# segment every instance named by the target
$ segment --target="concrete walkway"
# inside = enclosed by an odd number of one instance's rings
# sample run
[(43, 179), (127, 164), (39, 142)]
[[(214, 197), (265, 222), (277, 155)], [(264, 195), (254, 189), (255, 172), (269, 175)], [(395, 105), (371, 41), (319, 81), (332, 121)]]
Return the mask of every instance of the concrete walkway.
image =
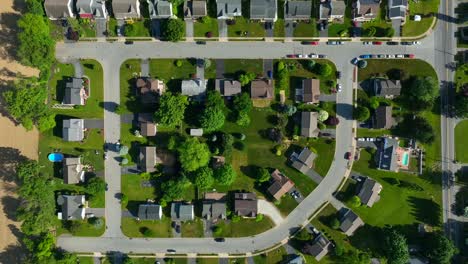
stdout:
[(186, 21), (185, 19), (186, 29), (186, 41), (193, 41), (194, 33), (194, 24), (193, 20), (189, 19), (187, 19)]
[(148, 77), (150, 73), (149, 59), (143, 59), (141, 62), (141, 76), (146, 77)]
[(335, 102), (336, 100), (336, 94), (321, 94), (319, 97), (319, 101), (330, 102)]
[(284, 220), (281, 214), (277, 208), (271, 203), (265, 200), (259, 198), (258, 203), (258, 213), (260, 213), (264, 215), (269, 216), (271, 219), (275, 224), (276, 225), (280, 225), (283, 221)]
[(203, 80), (205, 79), (205, 75), (203, 74), (205, 73), (204, 62), (203, 64), (204, 60), (202, 59), (197, 59), (196, 75), (199, 79)]

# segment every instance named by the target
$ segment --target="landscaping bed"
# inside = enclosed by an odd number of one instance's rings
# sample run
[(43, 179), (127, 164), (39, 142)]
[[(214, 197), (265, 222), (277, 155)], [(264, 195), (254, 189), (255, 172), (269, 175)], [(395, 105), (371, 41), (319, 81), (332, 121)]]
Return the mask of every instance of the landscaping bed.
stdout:
[(57, 236), (68, 233), (74, 236), (83, 237), (98, 237), (104, 234), (106, 227), (104, 218), (100, 218), (102, 222), (100, 227), (93, 226), (89, 221), (85, 220), (65, 221), (61, 221), (61, 226), (58, 227), (57, 231)]

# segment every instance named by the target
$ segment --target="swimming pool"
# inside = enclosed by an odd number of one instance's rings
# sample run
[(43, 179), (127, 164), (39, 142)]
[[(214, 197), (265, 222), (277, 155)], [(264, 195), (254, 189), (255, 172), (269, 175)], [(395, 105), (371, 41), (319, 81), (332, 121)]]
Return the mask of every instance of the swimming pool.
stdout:
[(48, 156), (49, 161), (54, 162), (61, 162), (63, 160), (64, 156), (62, 153), (54, 152), (56, 153), (50, 153)]
[(403, 166), (408, 166), (409, 160), (409, 154), (408, 152), (404, 152), (403, 154), (402, 163)]

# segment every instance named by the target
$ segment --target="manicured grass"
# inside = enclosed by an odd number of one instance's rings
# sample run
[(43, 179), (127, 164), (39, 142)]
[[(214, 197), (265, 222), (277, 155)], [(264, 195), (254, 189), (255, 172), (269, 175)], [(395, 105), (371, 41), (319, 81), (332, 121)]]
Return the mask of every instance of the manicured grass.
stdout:
[(121, 65), (120, 70), (120, 104), (123, 110), (122, 113), (138, 112), (142, 112), (142, 106), (136, 97), (135, 84), (136, 80), (135, 78), (140, 74), (141, 70), (141, 60), (135, 59), (131, 59), (126, 61)]
[(205, 72), (204, 73), (205, 79), (215, 79), (216, 77), (216, 60), (212, 59), (207, 59), (209, 60), (211, 65), (209, 67), (205, 68)]
[(240, 221), (235, 223), (231, 221), (228, 223), (224, 221), (220, 222), (216, 225), (222, 227), (222, 232), (220, 237), (245, 237), (254, 235), (262, 233), (274, 227), (274, 223), (266, 215), (262, 221), (258, 222), (254, 219), (243, 219), (242, 217)]
[(331, 37), (340, 37), (341, 32), (347, 32), (344, 34), (346, 37), (349, 36), (349, 30), (352, 26), (351, 17), (351, 8), (349, 4), (348, 4), (345, 11), (345, 14), (343, 23), (332, 23), (328, 25), (328, 36)]
[[(235, 20), (235, 25), (228, 25), (228, 37), (264, 37), (265, 35), (265, 30), (263, 24), (259, 22), (253, 22), (243, 17), (236, 17)], [(244, 34), (245, 31), (248, 34)]]
[(88, 19), (69, 19), (66, 21), (68, 21), (70, 25), (74, 30), (79, 32), (81, 38), (82, 37), (89, 37), (91, 38), (96, 37), (95, 25), (96, 24)]
[(94, 262), (93, 257), (78, 257), (79, 261), (79, 264), (94, 264)]
[[(434, 17), (430, 17), (428, 18), (424, 17), (418, 22), (411, 20), (408, 19), (403, 27), (402, 34), (404, 36), (418, 36), (424, 33), (431, 27), (432, 23), (435, 18)], [(414, 2), (409, 1), (410, 5)]]
[(386, 33), (386, 29), (392, 27), (391, 23), (388, 23), (384, 20), (376, 20), (374, 21), (366, 22), (362, 24), (362, 30), (364, 38), (366, 35), (366, 30), (371, 27), (375, 27), (376, 28), (376, 32), (374, 36), (372, 37), (387, 37)]
[(315, 37), (318, 35), (317, 28), (317, 24), (314, 22), (316, 21), (312, 19), (308, 22), (300, 21), (297, 22), (295, 29), (294, 27), (293, 37)]
[(284, 21), (283, 19), (279, 19), (275, 22), (274, 27), (274, 37), (284, 37), (285, 35)]
[(257, 74), (258, 75), (262, 75), (263, 71), (263, 61), (261, 60), (255, 60), (233, 59), (227, 59), (225, 60), (224, 61), (225, 71), (224, 76), (226, 77), (233, 78), (237, 78), (240, 73), (252, 72)]
[(436, 76), (435, 72), (431, 65), (424, 61), (416, 59), (372, 59), (368, 60), (367, 59), (368, 65), (365, 69), (359, 69), (358, 74), (358, 78), (359, 82), (363, 81), (377, 74), (388, 74), (389, 71), (395, 69), (400, 69), (404, 70), (405, 74), (403, 79), (407, 79), (412, 76)]
[(282, 263), (285, 258), (287, 254), (286, 249), (285, 251), (284, 247), (280, 247), (276, 249), (267, 253), (259, 255), (254, 257), (254, 260), (255, 264), (263, 264), (278, 263)]
[(468, 64), (464, 64), (457, 67), (457, 70), (455, 76), (456, 88), (457, 92), (460, 92), (463, 85), (468, 84)]
[[(150, 19), (144, 19), (140, 20), (136, 20), (129, 26), (126, 24), (124, 27), (124, 35), (130, 37), (149, 37), (150, 35)], [(132, 27), (132, 30), (128, 30), (128, 27)]]
[(172, 237), (171, 220), (167, 217), (163, 217), (163, 219), (156, 221), (146, 220), (138, 221), (134, 219), (130, 218), (122, 218), (122, 230), (123, 234), (129, 237), (144, 237), (140, 230), (140, 229), (145, 227), (149, 229), (154, 233), (154, 237)]
[(206, 17), (206, 22), (203, 22), (202, 19), (197, 20), (194, 24), (194, 36), (197, 37), (208, 37), (206, 34), (211, 31), (212, 37), (218, 37), (219, 33), (217, 19), (208, 17)]
[(191, 79), (196, 72), (195, 60), (187, 59), (181, 59), (182, 63), (182, 67), (176, 67), (176, 59), (152, 59), (150, 62), (150, 73), (152, 77), (163, 80), (166, 85), (170, 91), (175, 92), (180, 92), (181, 80), (187, 79)]
[(71, 233), (73, 236), (90, 237), (98, 237), (104, 234), (105, 228), (105, 220), (106, 219), (102, 218), (100, 219), (104, 222), (101, 228), (97, 229), (87, 222), (87, 220), (80, 220), (75, 222), (79, 223), (79, 224), (76, 229), (72, 232), (64, 228), (64, 221), (62, 221), (62, 225), (58, 227), (57, 232), (57, 236), (63, 234), (67, 233)]
[(286, 217), (298, 204), (297, 201), (288, 194), (287, 194), (283, 196), (279, 202), (275, 202), (275, 204), (278, 208), (280, 211), (282, 215)]
[(109, 37), (116, 37), (117, 35), (117, 21), (116, 19), (111, 17), (108, 21), (108, 31)]
[(200, 258), (196, 259), (197, 263), (200, 264), (217, 264), (219, 263), (219, 259), (217, 258)]
[(391, 131), (390, 130), (382, 129), (372, 129), (362, 128), (358, 128), (357, 133), (357, 137), (378, 137), (386, 135), (391, 135)]
[(314, 162), (314, 170), (319, 174), (324, 177), (325, 177), (329, 169), (334, 158), (335, 146), (335, 141), (321, 138), (320, 139), (309, 141), (309, 144), (306, 145), (313, 149), (314, 149), (318, 155)]
[(465, 120), (459, 123), (458, 123), (455, 129), (455, 145), (456, 159), (460, 162), (464, 163), (468, 163), (468, 150), (467, 152), (468, 146), (467, 136), (468, 134), (468, 120)]
[(147, 199), (151, 199), (155, 197), (155, 191), (153, 187), (142, 187), (141, 182), (145, 180), (143, 180), (140, 175), (136, 174), (127, 174), (121, 176), (122, 192), (128, 197), (129, 203), (135, 203), (139, 202), (144, 203)]
[(204, 237), (203, 224), (203, 222), (198, 218), (194, 219), (196, 220), (191, 221), (187, 221), (181, 224), (181, 231), (182, 237)]
[[(402, 36), (417, 36), (422, 34), (427, 31), (430, 27), (432, 23), (435, 18), (430, 14), (437, 14), (440, 0), (428, 0), (426, 1), (408, 1), (409, 7), (410, 16), (407, 16), (405, 25), (403, 25)], [(421, 21), (417, 22), (414, 21), (414, 15), (421, 15), (422, 19)]]

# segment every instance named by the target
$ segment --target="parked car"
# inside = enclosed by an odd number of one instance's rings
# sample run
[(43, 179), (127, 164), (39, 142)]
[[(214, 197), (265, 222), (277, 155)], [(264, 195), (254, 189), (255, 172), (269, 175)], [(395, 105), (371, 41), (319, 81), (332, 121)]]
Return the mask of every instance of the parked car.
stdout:
[(370, 54), (367, 54), (363, 55), (358, 56), (363, 59), (367, 59), (371, 58), (371, 55)]
[(357, 57), (356, 57), (352, 59), (351, 63), (354, 65), (356, 65), (359, 60)]
[(217, 242), (225, 242), (225, 238), (215, 238), (214, 240)]
[(176, 233), (180, 233), (181, 230), (179, 229), (181, 229), (180, 226), (181, 225), (176, 225), (175, 229)]
[(382, 54), (377, 55), (378, 58), (386, 58), (386, 55)]
[(319, 58), (327, 58), (327, 55), (323, 54), (318, 55)]
[(286, 56), (286, 57), (291, 58), (296, 58), (296, 55), (294, 54), (289, 54), (287, 55)]
[(367, 42), (363, 42), (363, 45), (371, 45), (371, 42), (365, 41)]
[(329, 41), (328, 40), (327, 45), (337, 45), (337, 42), (335, 41)]
[(117, 27), (117, 36), (121, 37), (122, 36), (121, 27)]
[(313, 53), (308, 56), (311, 58), (316, 58), (320, 57), (316, 54)]
[(395, 58), (395, 55), (391, 54), (389, 54), (388, 53), (387, 58)]
[(405, 57), (406, 55), (410, 58), (414, 58), (416, 56), (413, 54), (406, 54)]
[(337, 41), (337, 45), (343, 45), (345, 43), (342, 41)]
[(206, 41), (197, 41), (196, 44), (201, 45), (206, 45)]
[(350, 160), (354, 157), (352, 157), (351, 152), (346, 152), (345, 157), (346, 159)]
[(336, 71), (336, 76), (339, 80), (340, 79), (342, 75), (341, 71)]
[(340, 92), (342, 91), (342, 86), (339, 82), (336, 86), (337, 91)]
[(301, 43), (301, 44), (306, 45), (317, 45), (320, 43), (317, 41), (304, 41), (302, 42)]
[(128, 40), (126, 42), (125, 40), (125, 45), (131, 45), (135, 42)]
[(419, 41), (413, 41), (412, 44), (415, 45), (419, 45), (422, 43)]
[(380, 41), (375, 41), (371, 44), (376, 45), (382, 45), (382, 42)]
[(406, 57), (402, 54), (398, 54), (397, 53), (396, 58), (403, 58)]
[(395, 41), (389, 41), (388, 40), (387, 45), (398, 45), (399, 43)]
[(374, 54), (370, 57), (374, 59), (379, 57), (377, 56), (379, 55)]
[(175, 253), (177, 251), (174, 249), (167, 249), (167, 252), (171, 253)]

